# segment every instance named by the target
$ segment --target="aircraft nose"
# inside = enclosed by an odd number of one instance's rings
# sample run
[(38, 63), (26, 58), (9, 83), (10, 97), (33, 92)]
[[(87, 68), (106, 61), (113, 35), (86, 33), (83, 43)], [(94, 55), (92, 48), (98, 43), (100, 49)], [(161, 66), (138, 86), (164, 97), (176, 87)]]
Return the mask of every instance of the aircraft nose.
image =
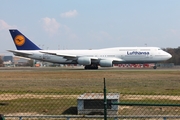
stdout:
[(171, 54), (167, 53), (168, 59), (169, 59), (173, 56)]

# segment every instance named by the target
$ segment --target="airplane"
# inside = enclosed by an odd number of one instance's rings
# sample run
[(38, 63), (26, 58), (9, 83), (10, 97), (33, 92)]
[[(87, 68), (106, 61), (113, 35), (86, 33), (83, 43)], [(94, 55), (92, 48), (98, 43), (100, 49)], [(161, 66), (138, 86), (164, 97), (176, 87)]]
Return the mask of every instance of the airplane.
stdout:
[(159, 62), (167, 60), (171, 58), (172, 56), (158, 47), (117, 47), (100, 49), (90, 50), (44, 50), (40, 48), (20, 32), (16, 29), (11, 29), (9, 30), (17, 50), (6, 50), (13, 53), (14, 55), (33, 59), (43, 61), (62, 64), (76, 64), (83, 65), (85, 70), (86, 69), (98, 69), (98, 66), (103, 67), (113, 67), (113, 64), (138, 64), (149, 63), (153, 63), (156, 65), (152, 68), (156, 69), (157, 68), (156, 64)]

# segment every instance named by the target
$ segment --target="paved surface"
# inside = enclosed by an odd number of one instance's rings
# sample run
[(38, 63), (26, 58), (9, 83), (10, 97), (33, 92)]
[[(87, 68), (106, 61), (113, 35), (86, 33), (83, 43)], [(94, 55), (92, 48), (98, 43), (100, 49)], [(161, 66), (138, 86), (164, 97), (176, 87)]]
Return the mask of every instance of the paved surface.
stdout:
[(24, 71), (38, 70), (38, 71), (40, 70), (45, 71), (49, 70), (48, 71), (50, 70), (55, 71), (70, 71), (68, 70), (72, 71), (70, 70), (86, 71), (105, 71), (103, 70), (108, 71), (179, 71), (180, 69), (180, 67), (166, 68), (159, 68), (155, 69), (151, 68), (121, 68), (117, 67), (109, 68), (101, 68), (101, 67), (97, 70), (84, 70), (84, 68), (82, 67), (0, 67), (0, 72), (5, 70), (6, 71), (10, 71), (15, 70), (22, 71), (26, 70)]

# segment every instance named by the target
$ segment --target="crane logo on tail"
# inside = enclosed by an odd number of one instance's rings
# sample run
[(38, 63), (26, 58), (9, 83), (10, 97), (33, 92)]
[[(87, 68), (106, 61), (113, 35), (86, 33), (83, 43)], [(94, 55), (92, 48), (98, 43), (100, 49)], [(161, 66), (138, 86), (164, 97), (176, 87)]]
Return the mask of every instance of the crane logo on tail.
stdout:
[(25, 42), (25, 37), (22, 35), (17, 35), (14, 40), (15, 44), (18, 46), (22, 46)]

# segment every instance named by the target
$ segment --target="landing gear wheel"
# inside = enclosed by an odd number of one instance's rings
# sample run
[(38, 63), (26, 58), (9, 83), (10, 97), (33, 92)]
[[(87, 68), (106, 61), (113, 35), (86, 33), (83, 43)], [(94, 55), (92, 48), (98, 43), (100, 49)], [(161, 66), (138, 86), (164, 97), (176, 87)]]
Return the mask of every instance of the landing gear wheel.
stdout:
[(96, 65), (87, 65), (83, 68), (86, 69), (98, 69), (98, 66)]
[(157, 66), (153, 66), (153, 69), (157, 69)]

